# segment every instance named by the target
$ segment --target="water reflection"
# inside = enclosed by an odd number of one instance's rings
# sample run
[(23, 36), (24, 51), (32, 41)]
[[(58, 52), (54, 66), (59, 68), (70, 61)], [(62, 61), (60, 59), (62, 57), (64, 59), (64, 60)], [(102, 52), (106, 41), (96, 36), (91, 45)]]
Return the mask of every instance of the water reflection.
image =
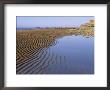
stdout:
[[(54, 73), (58, 74), (58, 73), (65, 74), (65, 73), (68, 74), (93, 74), (94, 72), (94, 37), (87, 37), (89, 38), (85, 37), (81, 36), (82, 35), (77, 36), (71, 35), (73, 36), (66, 36), (60, 39), (57, 39), (57, 40), (59, 43), (54, 46), (50, 47), (51, 52), (60, 55), (58, 56), (63, 56), (66, 58), (64, 59), (57, 59), (57, 63), (50, 66), (51, 70), (51, 71), (48, 69), (47, 68), (46, 73), (52, 73), (56, 74)], [(54, 72), (54, 68), (57, 71), (55, 72)], [(53, 67), (53, 71), (52, 69)]]

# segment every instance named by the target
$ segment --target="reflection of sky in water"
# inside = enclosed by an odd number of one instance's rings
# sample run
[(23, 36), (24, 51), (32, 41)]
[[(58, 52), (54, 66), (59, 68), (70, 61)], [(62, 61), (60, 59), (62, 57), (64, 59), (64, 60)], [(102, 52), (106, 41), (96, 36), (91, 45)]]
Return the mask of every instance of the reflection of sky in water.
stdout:
[[(56, 63), (55, 63), (52, 65), (50, 65), (50, 69), (47, 69), (46, 72), (48, 73), (52, 72), (50, 73), (57, 73), (58, 75), (58, 71), (61, 73), (78, 74), (82, 73), (81, 74), (85, 73), (89, 74), (90, 73), (94, 73), (94, 37), (86, 38), (82, 36), (78, 35), (80, 36), (66, 36), (59, 39), (57, 39), (57, 44), (55, 46), (51, 46), (50, 49), (50, 51), (60, 56), (64, 56), (66, 57), (65, 61), (63, 58), (60, 64)], [(49, 70), (53, 68), (55, 71), (56, 69), (56, 72), (52, 70), (53, 71)], [(60, 59), (59, 59), (55, 62), (60, 62)]]

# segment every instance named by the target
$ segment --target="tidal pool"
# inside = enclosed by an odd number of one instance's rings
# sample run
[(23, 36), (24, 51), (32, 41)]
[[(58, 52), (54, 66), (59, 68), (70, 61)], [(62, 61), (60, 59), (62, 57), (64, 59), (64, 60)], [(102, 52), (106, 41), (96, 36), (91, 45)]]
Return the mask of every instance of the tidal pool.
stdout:
[(51, 64), (45, 69), (45, 73), (52, 74), (50, 73), (55, 74), (94, 74), (94, 37), (86, 37), (79, 35), (77, 36), (74, 35), (70, 36), (65, 36), (56, 40), (56, 44), (55, 45), (50, 47), (50, 52), (56, 54), (57, 58), (55, 59), (53, 64)]

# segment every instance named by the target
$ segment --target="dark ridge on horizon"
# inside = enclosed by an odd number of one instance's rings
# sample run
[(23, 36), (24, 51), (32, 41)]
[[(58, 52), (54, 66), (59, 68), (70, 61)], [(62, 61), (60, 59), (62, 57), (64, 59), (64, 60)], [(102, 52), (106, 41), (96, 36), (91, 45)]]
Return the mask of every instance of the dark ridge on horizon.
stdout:
[(63, 29), (77, 29), (79, 27), (17, 27), (16, 30), (29, 30), (42, 29), (60, 29), (58, 28)]
[(19, 27), (15, 29), (18, 30), (32, 30), (36, 28), (29, 28), (23, 27)]

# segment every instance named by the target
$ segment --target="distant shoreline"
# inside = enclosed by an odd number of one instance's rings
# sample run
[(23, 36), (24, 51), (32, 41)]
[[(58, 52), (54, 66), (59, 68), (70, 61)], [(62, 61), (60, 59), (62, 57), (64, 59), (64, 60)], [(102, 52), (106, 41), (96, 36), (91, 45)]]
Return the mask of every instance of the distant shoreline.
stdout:
[(70, 27), (64, 28), (57, 28), (51, 27), (53, 28), (16, 28), (16, 30), (44, 30), (49, 29), (50, 31), (50, 29), (52, 30), (55, 29), (53, 30), (58, 29), (79, 29), (77, 28), (68, 28)]

